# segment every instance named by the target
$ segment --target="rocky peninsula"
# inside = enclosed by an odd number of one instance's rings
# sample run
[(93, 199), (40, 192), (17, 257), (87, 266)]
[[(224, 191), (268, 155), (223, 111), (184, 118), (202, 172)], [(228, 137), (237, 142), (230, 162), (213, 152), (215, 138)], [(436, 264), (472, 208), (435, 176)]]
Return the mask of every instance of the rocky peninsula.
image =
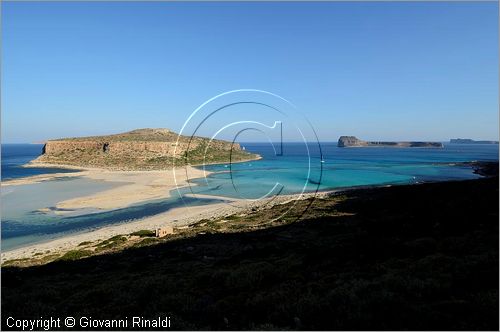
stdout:
[(361, 140), (354, 136), (341, 136), (338, 141), (338, 147), (407, 147), (430, 148), (443, 148), (443, 144), (440, 142), (414, 141), (403, 142), (381, 141), (367, 141)]
[(450, 144), (499, 144), (499, 142), (498, 141), (484, 140), (479, 140), (467, 139), (457, 138), (455, 139), (450, 139)]
[(197, 165), (207, 163), (222, 163), (231, 161), (235, 162), (258, 159), (258, 155), (244, 151), (239, 144), (220, 140), (211, 140), (207, 138), (182, 136), (168, 129), (152, 129), (146, 128), (113, 135), (69, 138), (51, 140), (47, 141), (43, 148), (42, 155), (30, 163), (34, 166), (69, 166), (87, 168), (99, 168), (113, 170), (161, 170), (182, 165)]

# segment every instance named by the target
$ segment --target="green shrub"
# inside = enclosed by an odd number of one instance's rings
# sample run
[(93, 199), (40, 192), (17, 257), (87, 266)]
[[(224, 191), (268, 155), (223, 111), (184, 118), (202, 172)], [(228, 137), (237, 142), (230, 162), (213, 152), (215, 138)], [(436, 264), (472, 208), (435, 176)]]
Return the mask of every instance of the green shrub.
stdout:
[(117, 235), (112, 237), (97, 244), (97, 248), (96, 249), (97, 251), (101, 251), (104, 249), (109, 249), (117, 247), (128, 240), (127, 237), (121, 235)]
[(63, 255), (63, 256), (59, 258), (59, 260), (66, 261), (70, 261), (80, 259), (84, 257), (90, 256), (92, 253), (91, 251), (87, 250), (71, 250), (67, 252)]
[(141, 230), (137, 231), (129, 234), (133, 236), (146, 237), (154, 237), (155, 235), (155, 231), (147, 230)]
[(109, 239), (109, 241), (114, 242), (124, 242), (128, 239), (127, 238), (121, 235), (117, 235), (112, 237)]
[(110, 243), (112, 241), (108, 240), (105, 240), (97, 244), (97, 246), (103, 246)]

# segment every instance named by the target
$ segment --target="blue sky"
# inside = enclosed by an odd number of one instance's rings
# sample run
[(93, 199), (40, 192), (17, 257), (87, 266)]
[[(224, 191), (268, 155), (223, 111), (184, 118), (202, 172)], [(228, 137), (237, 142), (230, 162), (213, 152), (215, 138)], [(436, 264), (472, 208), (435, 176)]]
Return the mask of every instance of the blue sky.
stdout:
[(18, 3), (3, 2), (2, 10), (2, 142), (31, 142), (60, 137), (114, 133), (144, 127), (164, 127), (178, 131), (190, 113), (206, 100), (225, 91), (243, 88), (253, 88), (273, 92), (293, 102), (312, 124), (322, 141), (335, 141), (341, 135), (355, 135), (361, 138), (379, 140), (446, 140), (457, 137), (498, 140), (498, 6), (497, 2), (481, 3), (337, 3), (181, 3), (175, 2), (115, 3)]

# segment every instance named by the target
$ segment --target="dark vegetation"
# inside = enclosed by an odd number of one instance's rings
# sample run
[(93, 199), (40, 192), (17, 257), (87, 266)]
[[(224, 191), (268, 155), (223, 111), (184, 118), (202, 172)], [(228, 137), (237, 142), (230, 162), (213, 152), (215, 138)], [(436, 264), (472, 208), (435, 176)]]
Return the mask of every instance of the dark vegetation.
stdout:
[[(303, 329), (336, 330), (369, 329), (498, 330), (498, 262), (498, 177), (477, 180), (354, 190), (315, 201), (299, 222), (292, 217), (264, 228), (258, 226), (259, 222), (281, 212), (285, 205), (220, 222), (207, 220), (192, 229), (192, 236), (164, 241), (146, 237), (143, 241), (155, 241), (152, 245), (130, 248), (117, 253), (93, 256), (77, 260), (61, 260), (39, 266), (2, 268), (2, 328), (6, 317), (24, 318), (82, 316), (102, 319), (141, 316), (154, 318), (160, 315), (171, 316), (172, 329)], [(225, 226), (227, 231), (222, 233), (216, 228), (226, 224), (241, 225), (240, 229)], [(310, 202), (302, 201), (297, 206), (298, 211)], [(122, 241), (121, 236), (103, 245)]]
[(133, 236), (146, 237), (151, 237), (155, 236), (155, 231), (149, 230), (141, 230), (137, 231), (129, 234)]
[(499, 174), (499, 163), (497, 162), (491, 162), (478, 161), (474, 162), (469, 163), (473, 168), (474, 169), (474, 173), (484, 176), (498, 176)]
[(89, 256), (93, 253), (92, 252), (87, 250), (83, 250), (79, 249), (80, 250), (73, 250), (66, 252), (63, 256), (59, 258), (59, 260), (66, 261), (70, 261), (79, 259), (85, 257)]

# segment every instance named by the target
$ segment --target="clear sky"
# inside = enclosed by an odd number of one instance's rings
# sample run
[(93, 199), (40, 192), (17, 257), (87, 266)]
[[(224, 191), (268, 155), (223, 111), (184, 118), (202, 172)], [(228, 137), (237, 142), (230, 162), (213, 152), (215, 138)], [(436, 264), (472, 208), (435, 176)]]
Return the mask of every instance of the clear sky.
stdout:
[(387, 140), (447, 140), (451, 138), (498, 139), (498, 3), (397, 3), (393, 2), (369, 3), (181, 3), (177, 2), (115, 3), (80, 2), (22, 3), (2, 2), (2, 142), (30, 142), (61, 137), (114, 133), (144, 127), (164, 127), (178, 131), (190, 113), (206, 100), (224, 91), (242, 88), (256, 88), (276, 93), (292, 101), (308, 118), (323, 141), (336, 141), (339, 135), (355, 135), (362, 139)]

